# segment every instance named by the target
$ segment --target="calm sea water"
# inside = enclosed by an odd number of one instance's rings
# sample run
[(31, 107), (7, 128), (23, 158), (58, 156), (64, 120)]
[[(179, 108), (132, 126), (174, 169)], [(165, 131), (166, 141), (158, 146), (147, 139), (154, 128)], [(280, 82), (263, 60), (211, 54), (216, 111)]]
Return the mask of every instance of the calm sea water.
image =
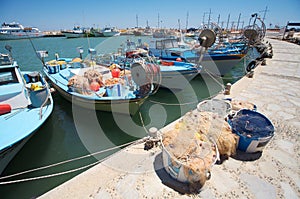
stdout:
[[(53, 93), (55, 106), (52, 115), (25, 145), (8, 166), (3, 175), (8, 175), (36, 168), (79, 157), (116, 146), (144, 137), (147, 134), (142, 126), (143, 123), (147, 129), (153, 126), (160, 128), (173, 121), (188, 111), (195, 108), (198, 102), (212, 95), (216, 94), (220, 91), (221, 87), (215, 80), (207, 76), (203, 77), (199, 75), (191, 83), (186, 89), (180, 92), (173, 93), (169, 90), (161, 89), (154, 95), (150, 97), (141, 107), (141, 113), (131, 117), (127, 116), (116, 116), (110, 113), (105, 112), (88, 110), (77, 107), (72, 107), (72, 104), (64, 99), (57, 93)], [(129, 39), (137, 41), (138, 37), (132, 37), (122, 36), (111, 40), (104, 38), (79, 38), (75, 39), (57, 38), (41, 38), (29, 40), (20, 40), (0, 41), (0, 52), (5, 52), (4, 46), (8, 44), (13, 48), (12, 52), (15, 59), (19, 63), (21, 70), (34, 71), (41, 71), (42, 67), (41, 61), (36, 57), (35, 50), (47, 50), (49, 54), (48, 60), (54, 59), (54, 54), (57, 53), (62, 57), (74, 57), (79, 56), (76, 48), (81, 46), (84, 50), (83, 57), (87, 56), (87, 48), (95, 48), (99, 52), (110, 51), (119, 47), (120, 42)], [(7, 185), (0, 185), (0, 198), (31, 198), (36, 197), (48, 191), (84, 171), (83, 169), (72, 173), (44, 179), (15, 183)], [(87, 165), (105, 157), (121, 149), (119, 148), (99, 155), (79, 160), (73, 162), (26, 174), (7, 179), (8, 180), (17, 180), (53, 174), (77, 168)], [(232, 73), (224, 77), (223, 83), (234, 82), (245, 73), (242, 63), (233, 69)], [(221, 83), (223, 79), (217, 78)], [(146, 38), (141, 37), (144, 42)], [(22, 124), (18, 124), (22, 129)]]

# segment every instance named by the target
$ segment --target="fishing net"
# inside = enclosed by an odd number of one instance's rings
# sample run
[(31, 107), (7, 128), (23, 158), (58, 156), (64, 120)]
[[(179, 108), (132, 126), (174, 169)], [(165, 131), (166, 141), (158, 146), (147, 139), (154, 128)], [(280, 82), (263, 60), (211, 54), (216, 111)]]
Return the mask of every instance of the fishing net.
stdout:
[[(219, 154), (229, 156), (235, 152), (237, 142), (236, 135), (231, 132), (231, 128), (221, 115), (211, 112), (200, 112), (196, 110), (189, 112), (183, 116), (181, 120), (176, 123), (175, 127), (167, 132), (163, 136), (163, 145), (168, 154), (170, 159), (168, 167), (173, 169), (173, 176), (175, 170), (175, 178), (193, 184), (199, 184), (202, 186), (209, 177), (210, 170), (213, 165), (219, 158)], [(182, 178), (181, 170), (184, 175)]]

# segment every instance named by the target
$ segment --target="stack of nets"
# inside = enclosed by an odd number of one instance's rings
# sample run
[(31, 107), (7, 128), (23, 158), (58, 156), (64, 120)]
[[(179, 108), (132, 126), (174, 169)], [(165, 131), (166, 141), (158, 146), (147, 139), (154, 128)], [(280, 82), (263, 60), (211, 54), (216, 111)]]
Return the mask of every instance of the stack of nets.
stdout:
[(186, 181), (192, 184), (199, 184), (200, 187), (203, 186), (207, 179), (209, 179), (208, 172), (209, 174), (211, 168), (219, 158), (219, 154), (224, 155), (228, 157), (236, 152), (237, 139), (236, 135), (232, 133), (231, 129), (227, 122), (224, 120), (224, 116), (221, 116), (216, 113), (194, 110), (184, 115), (181, 120), (177, 122), (174, 129), (164, 133), (163, 138), (163, 144), (165, 148), (172, 157), (174, 162), (180, 162), (183, 166), (185, 176), (187, 180)]

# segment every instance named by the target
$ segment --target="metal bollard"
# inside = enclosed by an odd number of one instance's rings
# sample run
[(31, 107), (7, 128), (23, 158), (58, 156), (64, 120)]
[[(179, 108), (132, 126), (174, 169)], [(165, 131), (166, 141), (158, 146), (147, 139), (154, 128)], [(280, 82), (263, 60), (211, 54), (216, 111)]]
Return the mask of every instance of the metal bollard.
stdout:
[(148, 133), (150, 137), (155, 138), (157, 138), (157, 134), (158, 130), (156, 127), (152, 127), (150, 128)]
[(253, 78), (254, 74), (254, 70), (252, 69), (251, 71), (247, 73), (247, 77), (249, 78)]
[(231, 83), (227, 83), (226, 85), (224, 94), (226, 95), (230, 95), (230, 92), (232, 84)]

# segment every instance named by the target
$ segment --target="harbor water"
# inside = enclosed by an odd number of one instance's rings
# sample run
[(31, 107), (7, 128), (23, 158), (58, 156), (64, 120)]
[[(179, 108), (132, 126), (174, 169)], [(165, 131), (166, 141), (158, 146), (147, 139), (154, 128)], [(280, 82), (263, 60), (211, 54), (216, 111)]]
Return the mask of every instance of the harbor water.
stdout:
[[(218, 94), (226, 83), (233, 83), (245, 74), (244, 65), (243, 60), (240, 64), (234, 67), (231, 73), (222, 78), (200, 75), (193, 79), (188, 87), (182, 91), (174, 93), (166, 89), (161, 89), (154, 95), (150, 96), (140, 108), (140, 112), (133, 116), (119, 115), (99, 111), (89, 110), (74, 106), (63, 98), (56, 92), (52, 93), (55, 105), (54, 110), (51, 116), (25, 145), (10, 163), (4, 172), (2, 176), (5, 176), (73, 159), (114, 147), (114, 149), (95, 155), (36, 171), (0, 180), (1, 181), (16, 180), (12, 184), (0, 185), (0, 194), (1, 198), (34, 198), (46, 192), (87, 169), (85, 166), (102, 159), (121, 149), (117, 146), (139, 139), (147, 135), (146, 130), (153, 126), (160, 128), (175, 120), (188, 111), (195, 108), (198, 102), (211, 96)], [(60, 57), (78, 57), (79, 53), (76, 49), (81, 46), (84, 50), (83, 57), (87, 56), (87, 48), (94, 48), (98, 51), (111, 51), (110, 46), (116, 49), (121, 45), (116, 41), (101, 37), (95, 38), (87, 38), (67, 39), (63, 37), (56, 38), (46, 38), (0, 41), (0, 52), (6, 54), (5, 45), (10, 45), (12, 48), (12, 55), (18, 63), (22, 71), (41, 71), (43, 66), (41, 62), (36, 55), (35, 50), (47, 50), (49, 55), (46, 61), (55, 58), (53, 54), (58, 53)], [(119, 36), (125, 39), (137, 40), (138, 37), (128, 36)], [(144, 41), (146, 37), (140, 37)], [(22, 129), (22, 124), (15, 124), (20, 126)]]

